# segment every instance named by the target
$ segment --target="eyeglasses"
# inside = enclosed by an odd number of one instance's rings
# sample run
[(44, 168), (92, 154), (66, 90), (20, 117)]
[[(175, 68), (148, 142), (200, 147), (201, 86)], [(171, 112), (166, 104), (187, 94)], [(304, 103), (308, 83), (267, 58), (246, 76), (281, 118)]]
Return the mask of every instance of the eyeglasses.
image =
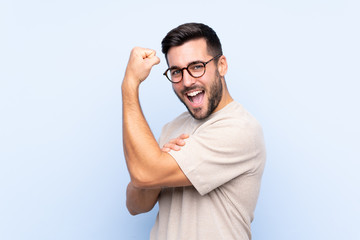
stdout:
[(189, 74), (194, 78), (198, 78), (202, 77), (205, 73), (206, 69), (206, 65), (213, 60), (219, 58), (223, 54), (219, 54), (208, 61), (206, 62), (198, 61), (190, 63), (187, 67), (183, 68), (173, 67), (167, 69), (163, 74), (169, 81), (173, 83), (177, 83), (181, 81), (183, 77), (183, 71), (186, 69)]

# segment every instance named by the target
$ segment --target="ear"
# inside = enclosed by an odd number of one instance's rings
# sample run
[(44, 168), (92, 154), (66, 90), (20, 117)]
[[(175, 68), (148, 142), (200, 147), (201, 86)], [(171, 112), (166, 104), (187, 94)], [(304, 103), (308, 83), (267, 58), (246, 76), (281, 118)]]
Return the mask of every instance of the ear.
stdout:
[(226, 58), (223, 54), (219, 59), (218, 62), (218, 70), (221, 77), (224, 77), (227, 72), (228, 66)]

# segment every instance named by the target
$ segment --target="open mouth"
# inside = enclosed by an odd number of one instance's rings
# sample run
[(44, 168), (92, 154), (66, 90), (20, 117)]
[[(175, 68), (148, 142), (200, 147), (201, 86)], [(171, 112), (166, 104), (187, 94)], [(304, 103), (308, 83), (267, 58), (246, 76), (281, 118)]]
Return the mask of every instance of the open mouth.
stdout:
[(204, 96), (205, 92), (202, 90), (195, 90), (197, 91), (188, 92), (186, 95), (189, 100), (191, 104), (191, 105), (196, 106), (200, 105), (203, 101)]

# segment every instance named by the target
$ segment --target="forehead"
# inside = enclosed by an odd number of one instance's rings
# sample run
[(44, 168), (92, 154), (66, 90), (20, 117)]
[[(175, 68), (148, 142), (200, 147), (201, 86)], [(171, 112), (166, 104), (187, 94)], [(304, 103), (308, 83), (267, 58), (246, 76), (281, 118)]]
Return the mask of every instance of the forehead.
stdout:
[(202, 38), (200, 39), (192, 40), (188, 41), (183, 44), (179, 46), (173, 47), (170, 48), (167, 55), (167, 59), (170, 67), (173, 66), (180, 66), (178, 67), (185, 66), (194, 61), (205, 61), (211, 56), (208, 54), (206, 40)]

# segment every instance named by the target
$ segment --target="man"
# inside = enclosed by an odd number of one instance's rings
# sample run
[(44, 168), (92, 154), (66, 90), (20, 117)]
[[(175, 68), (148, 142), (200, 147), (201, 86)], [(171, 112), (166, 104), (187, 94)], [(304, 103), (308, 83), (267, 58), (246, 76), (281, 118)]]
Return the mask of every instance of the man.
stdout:
[(227, 71), (227, 61), (222, 52), (221, 44), (214, 30), (203, 24), (192, 23), (181, 25), (169, 32), (162, 42), (162, 49), (169, 67), (164, 74), (172, 84), (173, 90), (188, 110), (164, 127), (158, 145), (142, 113), (139, 101), (139, 86), (148, 76), (152, 67), (161, 62), (152, 49), (136, 48), (132, 50), (122, 85), (123, 103), (123, 133), (124, 153), (131, 179), (127, 189), (127, 208), (132, 215), (150, 211), (159, 200), (159, 212), (149, 239), (217, 239), (251, 239), (250, 226), (259, 193), (261, 178), (265, 162), (265, 149), (261, 127), (255, 119), (238, 103), (233, 100), (228, 91), (224, 77)]

